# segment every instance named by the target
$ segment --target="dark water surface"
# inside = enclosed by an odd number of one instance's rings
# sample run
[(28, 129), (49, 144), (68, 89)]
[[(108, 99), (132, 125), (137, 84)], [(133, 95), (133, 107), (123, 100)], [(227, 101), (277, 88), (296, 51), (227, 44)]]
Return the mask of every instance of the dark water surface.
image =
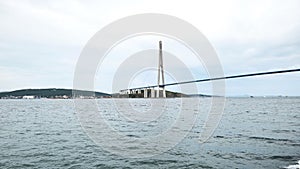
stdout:
[[(75, 112), (73, 100), (0, 100), (0, 168), (122, 168), (252, 168), (282, 168), (291, 164), (295, 164), (300, 158), (300, 98), (227, 98), (226, 104), (222, 120), (212, 137), (205, 144), (199, 144), (197, 137), (200, 131), (197, 125), (190, 131), (188, 135), (173, 148), (162, 154), (147, 158), (132, 158), (124, 157), (112, 154), (104, 150), (93, 142), (82, 129)], [(111, 99), (102, 99), (97, 101), (99, 105), (111, 105)], [(189, 112), (195, 109), (191, 106)], [(194, 99), (190, 99), (191, 105)], [(140, 134), (136, 130), (134, 134)], [(122, 129), (126, 128), (126, 124)]]

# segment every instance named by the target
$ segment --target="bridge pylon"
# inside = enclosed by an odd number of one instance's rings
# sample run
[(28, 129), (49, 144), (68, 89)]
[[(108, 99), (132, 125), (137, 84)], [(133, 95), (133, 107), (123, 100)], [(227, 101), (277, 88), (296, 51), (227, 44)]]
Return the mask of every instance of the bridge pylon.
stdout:
[[(162, 96), (164, 98), (166, 97), (165, 84), (164, 74), (163, 59), (162, 42), (163, 41), (159, 41), (159, 56), (158, 73), (158, 78), (156, 96), (158, 98)], [(162, 85), (161, 83), (162, 81)]]

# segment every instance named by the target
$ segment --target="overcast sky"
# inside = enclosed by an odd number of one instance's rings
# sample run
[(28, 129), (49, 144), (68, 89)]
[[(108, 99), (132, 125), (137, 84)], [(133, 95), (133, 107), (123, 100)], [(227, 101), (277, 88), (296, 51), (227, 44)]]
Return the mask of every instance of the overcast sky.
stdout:
[[(21, 0), (17, 1), (11, 0), (0, 0), (0, 91), (7, 91), (25, 88), (46, 88), (50, 87), (63, 88), (72, 88), (75, 65), (82, 49), (89, 39), (104, 26), (123, 17), (143, 13), (161, 13), (175, 16), (189, 22), (200, 30), (208, 39), (214, 47), (222, 64), (225, 75), (230, 75), (282, 69), (300, 68), (300, 1), (295, 0), (277, 1), (256, 0), (242, 1), (203, 1), (197, 0), (191, 1), (160, 0), (94, 1), (59, 0), (31, 1)], [(300, 73), (286, 74), (230, 80), (226, 81), (226, 95), (300, 95)], [(152, 37), (144, 41), (140, 39), (126, 43), (116, 51), (116, 55), (126, 49), (139, 51), (148, 48), (147, 45), (153, 44), (153, 48), (157, 47), (157, 37)], [(109, 82), (115, 74), (106, 74), (106, 76), (96, 78), (96, 90), (111, 93), (111, 87)], [(202, 93), (210, 94), (209, 85), (199, 83)], [(171, 51), (175, 44), (165, 39), (164, 46)], [(191, 65), (197, 79), (204, 77), (201, 73), (197, 74), (197, 70)], [(137, 76), (136, 81), (141, 81), (142, 76)], [(109, 73), (115, 70), (108, 70)], [(110, 63), (114, 63), (113, 58)]]

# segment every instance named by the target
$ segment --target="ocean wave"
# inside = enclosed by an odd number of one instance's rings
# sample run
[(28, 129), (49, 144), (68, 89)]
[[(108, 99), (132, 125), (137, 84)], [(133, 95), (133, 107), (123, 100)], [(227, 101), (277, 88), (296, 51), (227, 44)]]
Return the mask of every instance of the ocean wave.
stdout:
[(299, 159), (298, 164), (294, 165), (289, 165), (288, 167), (284, 167), (284, 168), (289, 169), (300, 169), (300, 161)]

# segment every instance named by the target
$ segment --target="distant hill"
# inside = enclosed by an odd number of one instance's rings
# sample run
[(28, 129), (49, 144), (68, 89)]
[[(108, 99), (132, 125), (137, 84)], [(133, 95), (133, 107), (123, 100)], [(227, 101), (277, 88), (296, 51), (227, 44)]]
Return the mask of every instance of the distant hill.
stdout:
[[(71, 98), (73, 94), (73, 90), (71, 89), (61, 89), (53, 88), (49, 88), (47, 89), (26, 89), (18, 90), (7, 92), (0, 92), (0, 98), (12, 98), (17, 97), (15, 98), (26, 96), (34, 96), (38, 98), (58, 98), (63, 96), (67, 98)], [(90, 96), (92, 95), (96, 97), (111, 97), (111, 95), (106, 93), (89, 91), (79, 90), (75, 90), (75, 94), (76, 93), (78, 97), (81, 96)]]
[[(212, 95), (198, 94), (189, 94), (188, 97), (212, 97)], [(219, 96), (214, 96), (217, 97)]]

